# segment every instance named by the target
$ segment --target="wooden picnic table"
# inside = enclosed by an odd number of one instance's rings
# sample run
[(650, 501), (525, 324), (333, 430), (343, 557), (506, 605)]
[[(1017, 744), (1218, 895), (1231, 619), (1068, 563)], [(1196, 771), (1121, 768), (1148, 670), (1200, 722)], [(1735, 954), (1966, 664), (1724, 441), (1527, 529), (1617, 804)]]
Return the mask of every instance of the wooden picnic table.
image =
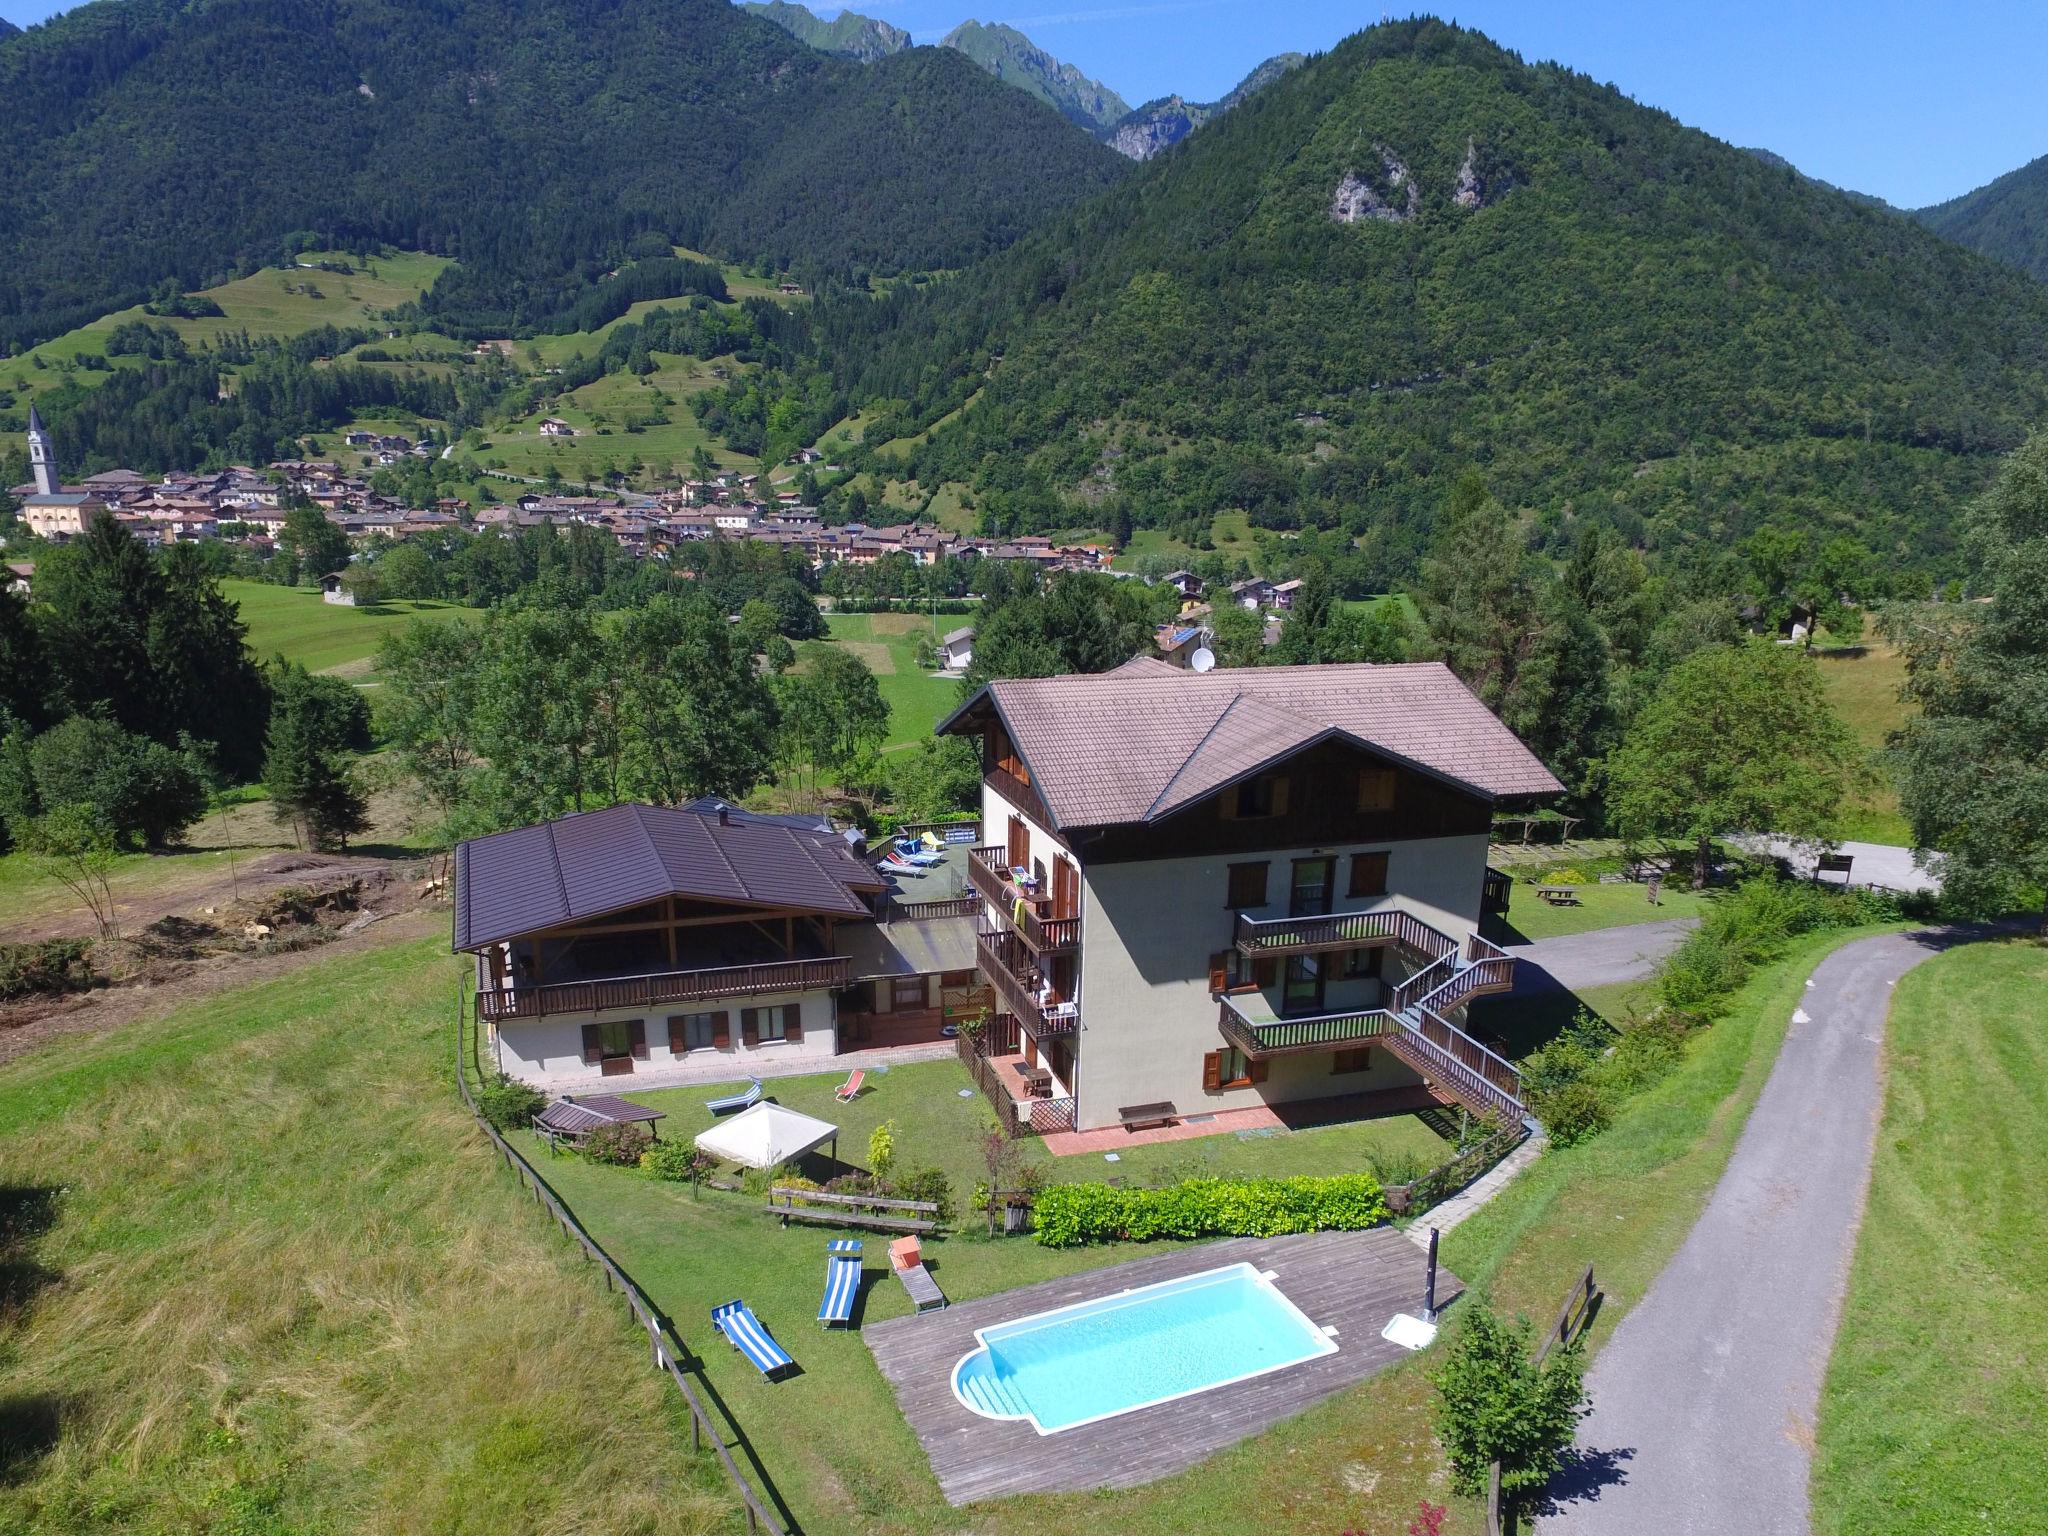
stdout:
[[(785, 1228), (790, 1221), (905, 1233), (929, 1233), (937, 1230), (938, 1205), (930, 1202), (910, 1201), (878, 1196), (792, 1189), (775, 1185), (769, 1190), (767, 1212), (780, 1218)], [(812, 1204), (796, 1205), (798, 1199)]]
[(1575, 906), (1583, 903), (1578, 887), (1570, 885), (1540, 885), (1536, 887), (1536, 895), (1548, 904), (1555, 906)]

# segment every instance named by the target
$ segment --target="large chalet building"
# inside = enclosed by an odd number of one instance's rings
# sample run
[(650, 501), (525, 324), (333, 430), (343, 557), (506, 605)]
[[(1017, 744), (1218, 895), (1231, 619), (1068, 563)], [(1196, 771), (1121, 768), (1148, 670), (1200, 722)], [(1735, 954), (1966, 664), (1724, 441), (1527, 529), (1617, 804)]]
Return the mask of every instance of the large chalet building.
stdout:
[(1485, 858), (1496, 801), (1558, 793), (1562, 787), (1526, 747), (1441, 664), (1276, 667), (1190, 672), (1144, 657), (1106, 674), (992, 682), (938, 728), (979, 740), (984, 763), (983, 836), (970, 870), (981, 897), (976, 953), (999, 1010), (981, 1042), (1019, 1120), (1040, 1130), (1093, 1129), (1265, 1104), (1352, 1097), (1363, 1112), (1425, 1107), (1426, 1097), (1516, 1119), (1523, 1114), (1517, 1073), (1461, 1027), (1466, 1002), (1512, 985), (1513, 961), (1477, 934), (1491, 880)]

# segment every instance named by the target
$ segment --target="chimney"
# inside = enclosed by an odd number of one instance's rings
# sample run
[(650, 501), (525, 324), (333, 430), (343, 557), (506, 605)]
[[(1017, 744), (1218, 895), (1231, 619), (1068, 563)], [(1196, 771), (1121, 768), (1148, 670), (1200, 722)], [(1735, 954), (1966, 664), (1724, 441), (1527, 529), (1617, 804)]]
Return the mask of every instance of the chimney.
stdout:
[(718, 821), (721, 826), (730, 826), (729, 809), (725, 804), (721, 803), (718, 808)]

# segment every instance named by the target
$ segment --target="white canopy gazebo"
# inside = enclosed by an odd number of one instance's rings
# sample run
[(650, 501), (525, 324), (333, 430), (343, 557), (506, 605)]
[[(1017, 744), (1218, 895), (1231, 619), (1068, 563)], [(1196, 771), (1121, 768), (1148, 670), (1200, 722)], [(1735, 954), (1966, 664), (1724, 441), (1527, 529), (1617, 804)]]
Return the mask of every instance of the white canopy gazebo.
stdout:
[(766, 1100), (696, 1138), (697, 1149), (721, 1160), (759, 1169), (773, 1169), (831, 1141), (835, 1157), (838, 1126)]

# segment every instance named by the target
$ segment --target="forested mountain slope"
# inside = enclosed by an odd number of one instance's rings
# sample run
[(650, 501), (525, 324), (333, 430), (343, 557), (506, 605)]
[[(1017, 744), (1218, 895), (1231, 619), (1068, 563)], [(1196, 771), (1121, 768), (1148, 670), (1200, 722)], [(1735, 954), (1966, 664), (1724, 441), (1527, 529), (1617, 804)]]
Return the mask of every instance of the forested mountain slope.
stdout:
[(1376, 27), (1290, 73), (1128, 181), (930, 296), (835, 308), (820, 318), (853, 396), (907, 399), (905, 431), (973, 402), (912, 452), (903, 472), (1005, 494), (1033, 518), (1198, 528), (1216, 510), (1239, 506), (1265, 526), (1342, 525), (1380, 548), (1388, 577), (1410, 570), (1429, 515), (1460, 468), (1477, 466), (1500, 496), (1554, 522), (1593, 514), (1658, 548), (1691, 540), (1722, 546), (1769, 520), (1858, 533), (1882, 556), (1937, 561), (1949, 546), (1951, 508), (2048, 409), (2048, 289), (1555, 66), (1529, 67), (1476, 34), (1427, 20)]
[(1911, 216), (1945, 237), (2048, 281), (2048, 156), (2043, 156), (1961, 197), (1914, 212)]
[(786, 0), (746, 0), (742, 8), (784, 28), (808, 46), (833, 55), (868, 63), (913, 46), (912, 34), (885, 21), (842, 9), (830, 22), (820, 18), (803, 5)]
[(1106, 142), (1133, 159), (1148, 159), (1177, 143), (1206, 122), (1237, 105), (1257, 91), (1304, 62), (1306, 55), (1289, 51), (1263, 61), (1219, 101), (1195, 104), (1176, 94), (1145, 103), (1114, 124), (1105, 134)]
[(1129, 104), (1110, 87), (1083, 74), (1079, 69), (1052, 56), (1017, 29), (998, 23), (984, 24), (969, 19), (954, 28), (943, 38), (940, 46), (963, 53), (996, 77), (1047, 103), (1071, 121), (1095, 133), (1104, 130), (1130, 112)]
[(134, 301), (167, 276), (191, 287), (271, 254), (296, 230), (341, 243), (381, 240), (459, 257), (473, 281), (511, 295), (526, 284), (602, 272), (630, 237), (652, 231), (701, 250), (844, 268), (958, 267), (1002, 246), (1043, 215), (1116, 179), (1123, 162), (1056, 115), (946, 50), (917, 50), (866, 66), (827, 57), (722, 0), (97, 0), (7, 43), (0, 57), (0, 335), (18, 342), (63, 330)]

